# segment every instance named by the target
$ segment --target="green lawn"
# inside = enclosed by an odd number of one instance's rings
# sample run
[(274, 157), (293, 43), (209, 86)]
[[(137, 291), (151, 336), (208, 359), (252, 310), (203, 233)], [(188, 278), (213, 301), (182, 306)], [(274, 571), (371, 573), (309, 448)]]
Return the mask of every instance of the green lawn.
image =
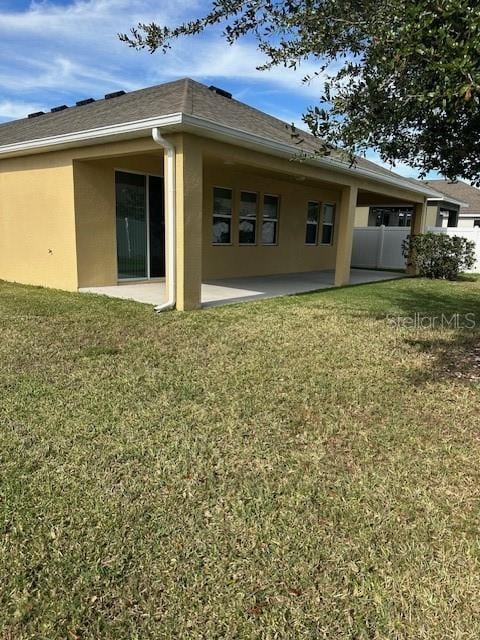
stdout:
[[(254, 639), (477, 639), (480, 634), (480, 279), (454, 283), (402, 280), (189, 313), (154, 314), (150, 307), (123, 301), (0, 283), (0, 639), (8, 640)], [(394, 327), (387, 314), (406, 316), (418, 312), (427, 316), (476, 313), (477, 329)]]

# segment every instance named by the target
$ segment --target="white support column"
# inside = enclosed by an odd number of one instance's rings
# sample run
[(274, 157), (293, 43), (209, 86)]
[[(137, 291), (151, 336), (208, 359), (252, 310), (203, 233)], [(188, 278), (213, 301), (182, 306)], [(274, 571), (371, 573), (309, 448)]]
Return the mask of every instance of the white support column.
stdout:
[(337, 230), (337, 239), (335, 269), (335, 278), (334, 282), (335, 286), (343, 286), (349, 283), (350, 277), (350, 270), (353, 238), (353, 234), (358, 190), (356, 186), (347, 186), (342, 189), (340, 204), (338, 213)]

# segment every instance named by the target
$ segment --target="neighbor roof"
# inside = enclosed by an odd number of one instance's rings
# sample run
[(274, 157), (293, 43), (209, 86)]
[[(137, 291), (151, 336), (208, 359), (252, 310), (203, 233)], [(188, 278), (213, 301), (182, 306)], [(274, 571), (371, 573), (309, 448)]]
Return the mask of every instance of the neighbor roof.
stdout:
[[(139, 90), (109, 99), (103, 99), (51, 113), (0, 124), (0, 152), (6, 152), (16, 145), (24, 146), (31, 142), (40, 143), (63, 136), (83, 133), (93, 130), (176, 114), (185, 114), (239, 131), (258, 136), (264, 139), (294, 146), (301, 152), (314, 152), (320, 149), (320, 141), (309, 133), (298, 131), (298, 137), (292, 136), (291, 125), (237, 100), (219, 94), (202, 84), (187, 78)], [(358, 167), (391, 179), (397, 179), (401, 182), (415, 184), (416, 190), (429, 191), (421, 182), (407, 180), (376, 164), (360, 157), (357, 162)], [(344, 160), (339, 152), (332, 152), (332, 158), (338, 162)]]
[(470, 215), (475, 214), (480, 212), (480, 189), (472, 186), (462, 181), (452, 182), (442, 179), (440, 180), (433, 180), (425, 181), (426, 184), (445, 195), (448, 197), (454, 198), (467, 204), (469, 208), (460, 207), (460, 213), (467, 213)]

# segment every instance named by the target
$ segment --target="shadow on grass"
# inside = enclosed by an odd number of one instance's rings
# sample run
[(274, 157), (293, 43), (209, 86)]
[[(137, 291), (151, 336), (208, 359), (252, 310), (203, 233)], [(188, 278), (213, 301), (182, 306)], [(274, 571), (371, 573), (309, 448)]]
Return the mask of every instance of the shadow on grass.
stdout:
[(479, 278), (474, 276), (464, 276), (456, 282), (432, 281), (420, 279), (398, 281), (387, 285), (380, 283), (347, 294), (349, 311), (355, 316), (360, 312), (381, 321), (388, 321), (394, 331), (401, 331), (407, 345), (412, 348), (430, 354), (430, 364), (428, 369), (415, 372), (412, 376), (416, 384), (441, 379), (452, 379), (473, 382), (480, 382), (480, 285)]
[(341, 308), (349, 316), (359, 322), (366, 318), (372, 318), (383, 323), (388, 322), (394, 332), (400, 332), (409, 348), (429, 354), (429, 367), (421, 371), (415, 370), (411, 375), (415, 385), (441, 379), (453, 379), (474, 382), (480, 381), (480, 275), (468, 274), (453, 282), (418, 278), (408, 278), (381, 281), (319, 291), (312, 296), (312, 303), (327, 308), (331, 305), (332, 312), (338, 312)]

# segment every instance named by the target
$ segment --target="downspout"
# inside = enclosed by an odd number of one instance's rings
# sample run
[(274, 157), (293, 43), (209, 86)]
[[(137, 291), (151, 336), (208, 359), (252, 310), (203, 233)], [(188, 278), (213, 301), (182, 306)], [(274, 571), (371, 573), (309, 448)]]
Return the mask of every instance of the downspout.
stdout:
[(164, 166), (165, 186), (166, 227), (168, 230), (168, 236), (166, 240), (167, 263), (166, 274), (167, 298), (166, 302), (155, 307), (155, 311), (159, 313), (174, 308), (176, 303), (176, 244), (175, 240), (176, 234), (176, 179), (176, 151), (174, 146), (161, 135), (158, 127), (152, 128), (152, 137), (155, 143), (163, 147), (165, 154)]

